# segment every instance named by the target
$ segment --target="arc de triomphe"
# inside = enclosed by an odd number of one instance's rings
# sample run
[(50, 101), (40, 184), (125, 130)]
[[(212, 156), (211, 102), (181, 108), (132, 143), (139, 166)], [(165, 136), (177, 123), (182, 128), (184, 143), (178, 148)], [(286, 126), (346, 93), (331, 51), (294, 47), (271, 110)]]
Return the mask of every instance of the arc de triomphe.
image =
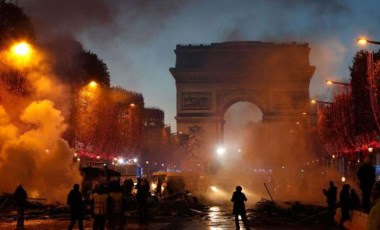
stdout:
[(176, 82), (177, 96), (177, 132), (188, 133), (190, 127), (200, 127), (204, 132), (205, 149), (208, 151), (223, 142), (224, 113), (233, 103), (245, 101), (252, 102), (260, 108), (263, 114), (263, 122), (295, 122), (301, 114), (309, 109), (309, 84), (315, 70), (315, 66), (310, 66), (309, 61), (310, 49), (308, 43), (302, 44), (295, 43), (287, 44), (278, 44), (266, 42), (243, 41), (241, 42), (233, 42), (213, 43), (209, 45), (177, 45), (175, 50), (176, 58), (175, 68), (169, 69)]

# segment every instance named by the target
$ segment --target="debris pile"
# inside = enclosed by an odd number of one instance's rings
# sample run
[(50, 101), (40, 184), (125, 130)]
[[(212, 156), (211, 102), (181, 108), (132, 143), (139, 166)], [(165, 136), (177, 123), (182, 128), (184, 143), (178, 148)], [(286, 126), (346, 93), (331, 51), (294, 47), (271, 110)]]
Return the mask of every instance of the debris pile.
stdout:
[(308, 204), (304, 204), (298, 201), (275, 202), (263, 199), (256, 204), (254, 209), (248, 210), (249, 219), (251, 219), (253, 223), (260, 225), (296, 225), (315, 224), (319, 224), (324, 223), (326, 216), (326, 207), (316, 205)]

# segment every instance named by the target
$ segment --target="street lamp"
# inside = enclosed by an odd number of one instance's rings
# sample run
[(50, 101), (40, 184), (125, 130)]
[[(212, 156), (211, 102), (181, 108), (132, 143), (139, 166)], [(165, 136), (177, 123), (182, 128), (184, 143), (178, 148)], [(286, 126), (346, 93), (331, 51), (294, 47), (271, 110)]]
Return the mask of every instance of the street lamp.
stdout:
[(28, 43), (24, 42), (21, 42), (16, 44), (11, 47), (12, 53), (17, 56), (25, 56), (29, 54), (31, 50), (30, 45)]
[(309, 101), (313, 104), (326, 104), (331, 105), (334, 103), (330, 102), (323, 101), (312, 99), (314, 100)]
[(339, 91), (341, 91), (341, 92), (350, 94), (351, 92), (351, 84), (349, 83), (343, 82), (339, 82), (331, 80), (327, 80), (325, 81), (327, 85), (333, 85), (333, 84), (341, 86), (339, 87)]
[(366, 45), (368, 43), (373, 44), (380, 45), (380, 42), (376, 41), (369, 40), (364, 37), (361, 37), (357, 39), (357, 42), (362, 45)]
[(99, 84), (95, 81), (91, 81), (89, 84), (89, 87), (93, 89), (95, 89), (98, 85)]
[(324, 81), (326, 82), (326, 84), (330, 85), (334, 84), (346, 86), (350, 86), (350, 83), (340, 82), (329, 80)]
[(223, 147), (218, 147), (216, 151), (217, 154), (220, 155), (224, 155), (224, 154), (226, 151), (227, 150)]

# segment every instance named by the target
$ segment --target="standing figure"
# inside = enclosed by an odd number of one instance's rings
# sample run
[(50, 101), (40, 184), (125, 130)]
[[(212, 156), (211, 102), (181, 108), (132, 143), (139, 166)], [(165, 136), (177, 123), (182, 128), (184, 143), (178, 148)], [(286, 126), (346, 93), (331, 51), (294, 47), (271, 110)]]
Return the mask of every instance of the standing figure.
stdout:
[(149, 183), (147, 179), (143, 179), (143, 180), (140, 179), (137, 185), (137, 191), (136, 198), (138, 203), (139, 219), (139, 223), (142, 224), (148, 224), (148, 199), (150, 187), (149, 189)]
[(376, 179), (375, 168), (371, 163), (368, 157), (364, 161), (363, 165), (361, 165), (358, 171), (357, 175), (360, 182), (360, 186), (362, 193), (362, 201), (363, 211), (368, 214), (370, 209), (370, 202), (371, 192)]
[(134, 186), (133, 179), (131, 178), (127, 179), (126, 179), (123, 181), (122, 190), (124, 197), (131, 197), (132, 195), (132, 191)]
[(107, 212), (108, 206), (108, 195), (105, 191), (105, 189), (104, 185), (100, 185), (98, 189), (95, 193), (90, 195), (90, 199), (93, 203), (93, 220), (94, 218), (93, 225), (93, 230), (105, 230), (105, 225)]
[(333, 181), (330, 181), (329, 184), (329, 190), (323, 189), (323, 192), (326, 197), (327, 202), (328, 206), (327, 215), (328, 220), (327, 223), (329, 226), (333, 226), (334, 224), (334, 220), (335, 212), (337, 197), (337, 188), (334, 184)]
[(110, 229), (115, 230), (120, 229), (120, 230), (124, 229), (124, 203), (123, 194), (120, 186), (119, 183), (111, 183), (110, 188)]
[(245, 205), (244, 202), (248, 200), (247, 199), (244, 193), (240, 192), (242, 191), (242, 187), (237, 185), (236, 190), (233, 194), (231, 200), (234, 204), (233, 205), (233, 213), (235, 217), (235, 221), (236, 229), (240, 229), (239, 220), (239, 214), (241, 217), (243, 222), (246, 229), (250, 229), (248, 223), (246, 215)]
[(379, 181), (374, 185), (372, 193), (372, 199), (373, 205), (370, 211), (368, 218), (368, 230), (379, 230), (380, 228), (380, 183)]
[(351, 198), (350, 200), (350, 185), (346, 184), (344, 184), (340, 193), (341, 214), (341, 218), (339, 226), (340, 229), (346, 229), (343, 227), (343, 223), (348, 220), (350, 220)]
[(22, 188), (22, 184), (19, 184), (15, 191), (13, 195), (13, 198), (15, 202), (17, 209), (17, 228), (23, 228), (24, 226), (24, 213), (27, 197), (28, 199), (27, 193), (23, 187)]
[(163, 185), (162, 180), (163, 179), (159, 178), (157, 184), (156, 191), (156, 195), (159, 197), (161, 197), (162, 189), (162, 183)]
[(84, 204), (82, 195), (78, 188), (80, 188), (79, 184), (74, 184), (73, 188), (69, 193), (67, 197), (67, 203), (70, 207), (70, 213), (71, 221), (68, 227), (68, 230), (72, 230), (74, 226), (76, 221), (78, 221), (79, 230), (83, 230), (84, 207)]
[(360, 206), (360, 200), (358, 195), (355, 189), (353, 187), (350, 191), (351, 207), (352, 210), (359, 210)]

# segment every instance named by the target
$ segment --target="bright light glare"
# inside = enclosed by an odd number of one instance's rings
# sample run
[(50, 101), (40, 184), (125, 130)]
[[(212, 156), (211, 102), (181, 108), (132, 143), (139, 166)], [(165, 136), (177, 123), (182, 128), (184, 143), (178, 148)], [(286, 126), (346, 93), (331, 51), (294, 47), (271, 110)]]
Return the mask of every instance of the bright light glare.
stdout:
[(96, 88), (97, 86), (97, 82), (93, 81), (92, 80), (89, 84), (90, 88)]
[(345, 182), (346, 180), (345, 176), (344, 178), (343, 176), (341, 179), (342, 182)]
[(366, 45), (367, 43), (367, 39), (365, 38), (360, 38), (356, 41), (361, 45)]
[(316, 100), (312, 99), (314, 100), (311, 100), (311, 103), (314, 104), (316, 103)]
[(334, 83), (330, 80), (326, 80), (326, 84), (329, 84), (330, 85)]
[(29, 44), (25, 43), (27, 42), (22, 42), (17, 44), (12, 47), (12, 51), (15, 55), (20, 56), (25, 56), (30, 52), (30, 48)]
[(133, 160), (134, 163), (137, 163), (138, 161), (137, 157), (136, 159), (135, 157)]
[(210, 186), (211, 191), (216, 192), (219, 190), (215, 187), (217, 186)]
[(218, 147), (216, 151), (217, 154), (219, 155), (223, 155), (226, 151), (227, 150), (223, 147)]
[(120, 158), (119, 157), (118, 162), (119, 164), (123, 164), (124, 163), (124, 159)]

